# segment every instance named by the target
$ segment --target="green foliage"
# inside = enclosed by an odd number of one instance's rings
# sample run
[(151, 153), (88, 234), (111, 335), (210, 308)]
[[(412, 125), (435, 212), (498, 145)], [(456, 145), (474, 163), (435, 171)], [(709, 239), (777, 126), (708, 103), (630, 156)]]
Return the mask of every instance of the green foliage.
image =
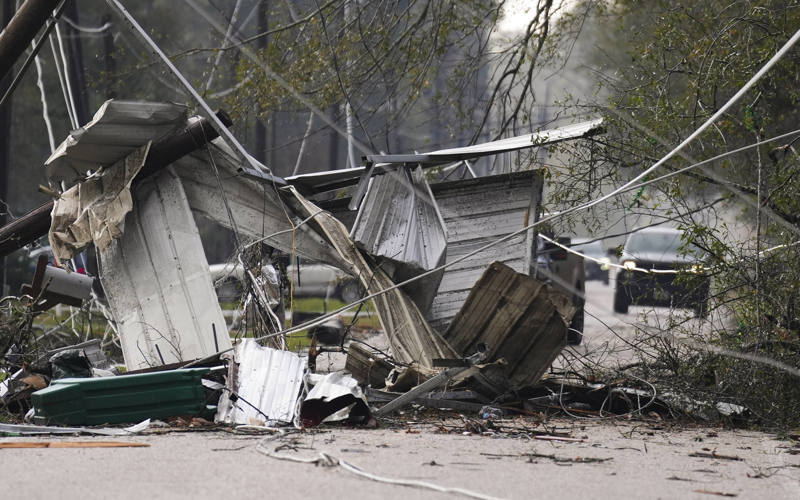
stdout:
[[(615, 202), (659, 219), (669, 220), (686, 230), (686, 244), (702, 247), (708, 257), (707, 268), (713, 279), (712, 321), (700, 324), (684, 321), (671, 325), (668, 333), (715, 345), (728, 354), (678, 351), (660, 340), (654, 344), (668, 373), (660, 372), (672, 391), (677, 387), (704, 398), (737, 402), (751, 408), (753, 417), (763, 425), (796, 426), (800, 421), (800, 396), (796, 377), (776, 368), (773, 361), (796, 367), (800, 361), (800, 267), (794, 242), (800, 238), (800, 183), (796, 182), (800, 162), (792, 141), (767, 144), (632, 192)], [(605, 116), (608, 131), (595, 151), (595, 168), (606, 170), (609, 179), (625, 180), (644, 170), (686, 138), (733, 96), (783, 45), (800, 26), (798, 3), (773, 0), (701, 1), (619, 0), (612, 2), (584, 2), (579, 9), (589, 5), (600, 28), (593, 62), (600, 77), (598, 94), (603, 97), (593, 108)], [(797, 128), (800, 48), (795, 47), (745, 96), (657, 174), (663, 174), (699, 161)], [(759, 252), (776, 245), (789, 245), (769, 252)], [(737, 353), (759, 360), (743, 362)]]

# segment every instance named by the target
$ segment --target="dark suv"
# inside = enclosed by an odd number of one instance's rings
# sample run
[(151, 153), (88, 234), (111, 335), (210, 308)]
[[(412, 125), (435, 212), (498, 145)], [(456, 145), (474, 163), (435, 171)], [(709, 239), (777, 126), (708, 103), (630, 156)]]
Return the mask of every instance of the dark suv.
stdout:
[[(707, 313), (707, 304), (709, 289), (709, 278), (701, 273), (702, 270), (700, 252), (683, 246), (682, 231), (672, 228), (646, 228), (630, 234), (625, 242), (620, 260), (623, 268), (618, 271), (614, 302), (614, 312), (627, 313), (630, 305), (668, 306), (693, 309), (696, 316), (705, 317)], [(684, 271), (686, 272), (648, 273), (639, 270), (649, 270)]]

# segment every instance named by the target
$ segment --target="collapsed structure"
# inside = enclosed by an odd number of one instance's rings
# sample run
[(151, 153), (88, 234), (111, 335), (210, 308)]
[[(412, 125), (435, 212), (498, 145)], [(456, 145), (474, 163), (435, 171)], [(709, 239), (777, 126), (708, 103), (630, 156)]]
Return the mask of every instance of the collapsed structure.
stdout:
[[(481, 145), (414, 155), (366, 156), (365, 167), (278, 179), (251, 158), (245, 166), (220, 138), (208, 141), (208, 125), (186, 115), (186, 107), (174, 104), (109, 100), (83, 128), (72, 132), (44, 164), (50, 181), (66, 188), (52, 205), (48, 234), (57, 262), (65, 262), (93, 244), (98, 255), (99, 275), (128, 371), (183, 365), (231, 351), (233, 346), (214, 288), (193, 214), (199, 214), (229, 228), (245, 240), (264, 244), (288, 255), (330, 264), (358, 278), (375, 308), (397, 368), (389, 384), (397, 384), (405, 371), (416, 382), (435, 375), (440, 360), (469, 358), (480, 347), (484, 369), (469, 372), (488, 390), (499, 391), (536, 382), (566, 343), (566, 330), (576, 309), (570, 295), (531, 277), (537, 269), (537, 236), (533, 226), (541, 206), (542, 176), (537, 170), (429, 185), (425, 174), (430, 167), (453, 167), (470, 159), (591, 135), (599, 130), (600, 120)], [(258, 359), (288, 360), (286, 356), (256, 353), (240, 344), (231, 360), (240, 370), (229, 370), (228, 391), (255, 399), (256, 416), (288, 422), (299, 416), (287, 402), (300, 396), (297, 362), (273, 362), (254, 379)], [(267, 311), (275, 338), (288, 332), (272, 309), (264, 283), (255, 277), (262, 270), (240, 260), (255, 292), (251, 298)], [(220, 404), (219, 420), (242, 423), (255, 417), (237, 410), (226, 395)], [(196, 139), (202, 134), (201, 146), (166, 155), (162, 145), (182, 136)], [(272, 396), (260, 398), (255, 393), (276, 390), (276, 380), (293, 381), (277, 410)], [(323, 195), (333, 188), (350, 195), (336, 198)], [(490, 244), (499, 238), (507, 239), (502, 246)], [(9, 227), (0, 229), (7, 243)]]

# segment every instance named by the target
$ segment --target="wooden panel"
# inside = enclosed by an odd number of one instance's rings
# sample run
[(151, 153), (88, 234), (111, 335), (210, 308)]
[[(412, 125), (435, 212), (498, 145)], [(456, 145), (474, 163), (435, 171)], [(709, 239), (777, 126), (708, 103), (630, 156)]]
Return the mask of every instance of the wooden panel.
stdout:
[(463, 305), (445, 333), (444, 338), (460, 355), (467, 356), (476, 352), (479, 343), (486, 344), (488, 360), (493, 361), (503, 358), (507, 363), (504, 369), (511, 389), (536, 383), (566, 344), (567, 327), (575, 309), (565, 294), (529, 276), (518, 272), (499, 262), (492, 262), (472, 289)]

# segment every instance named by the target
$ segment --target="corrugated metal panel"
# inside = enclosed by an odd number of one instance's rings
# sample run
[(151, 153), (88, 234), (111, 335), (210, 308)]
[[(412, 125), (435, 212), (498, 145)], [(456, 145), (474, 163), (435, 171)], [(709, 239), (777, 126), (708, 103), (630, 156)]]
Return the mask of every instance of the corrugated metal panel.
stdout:
[[(430, 166), (450, 161), (456, 161), (551, 144), (567, 140), (589, 136), (602, 131), (603, 118), (600, 118), (580, 123), (541, 131), (491, 142), (458, 148), (452, 148), (414, 155), (399, 155), (397, 156), (417, 157), (432, 162)], [(319, 192), (344, 186), (356, 184), (366, 169), (360, 166), (356, 169), (346, 169), (297, 175), (284, 179), (289, 183), (296, 186), (306, 192)], [(384, 170), (385, 163), (378, 163), (373, 171), (373, 175), (377, 176), (388, 171)]]
[[(350, 234), (355, 243), (368, 254), (391, 261), (390, 274), (394, 282), (398, 283), (443, 264), (447, 245), (445, 227), (421, 168), (411, 171), (401, 169), (391, 174), (373, 178)], [(441, 279), (441, 272), (414, 283), (407, 291), (423, 312), (428, 309)]]
[(156, 141), (186, 124), (186, 107), (178, 104), (115, 100), (108, 100), (98, 110), (91, 121), (79, 129), (72, 131), (45, 163), (47, 177), (54, 181), (71, 183), (85, 175), (87, 170), (96, 170), (100, 167), (110, 165), (125, 157), (151, 140)]
[(465, 147), (445, 149), (427, 153), (430, 157), (445, 157), (450, 158), (457, 156), (467, 159), (474, 157), (508, 152), (531, 147), (551, 144), (566, 140), (580, 138), (600, 131), (603, 121), (602, 117), (597, 119), (557, 128), (538, 131), (533, 133)]
[(502, 367), (507, 384), (513, 389), (530, 386), (537, 382), (565, 346), (567, 338), (567, 326), (575, 310), (568, 295), (535, 279), (498, 262), (492, 262), (482, 274), (444, 335), (445, 339), (462, 355), (477, 351), (477, 346), (481, 343), (487, 346), (487, 360), (492, 361), (503, 358), (506, 362)]
[[(252, 339), (244, 339), (236, 346), (235, 355), (236, 368), (233, 389), (241, 399), (237, 402), (232, 402), (229, 397), (229, 392), (225, 391), (219, 402), (215, 421), (233, 424), (250, 424), (272, 420), (289, 423), (294, 420), (300, 394), (304, 371), (304, 364), (302, 359), (294, 353), (261, 346)], [(244, 400), (258, 408), (258, 410), (240, 401)], [(232, 382), (228, 380), (229, 388)]]
[[(438, 183), (431, 186), (440, 211), (447, 227), (447, 261), (451, 262), (498, 238), (520, 229), (528, 224), (534, 180), (539, 174), (535, 171), (513, 173), (452, 182)], [(446, 269), (430, 310), (426, 316), (432, 327), (441, 332), (445, 331), (451, 320), (461, 308), (471, 289), (491, 262), (499, 261), (519, 272), (525, 272), (526, 253), (530, 247), (527, 241), (528, 235), (522, 234), (500, 245), (495, 246)]]
[[(432, 358), (453, 358), (455, 354), (451, 347), (444, 341), (439, 333), (431, 329), (419, 309), (402, 290), (394, 289), (375, 297), (373, 301), (383, 328), (389, 339), (394, 358), (401, 363), (414, 364), (415, 369), (426, 374), (433, 373)], [(382, 267), (366, 260), (353, 243), (343, 225), (334, 217), (322, 217), (319, 221), (322, 233), (340, 253), (344, 261), (352, 263), (348, 271), (360, 279), (369, 295), (388, 289), (394, 285)], [(305, 216), (316, 213), (320, 208), (294, 192), (297, 210)]]
[(204, 357), (231, 347), (225, 322), (211, 280), (200, 237), (179, 178), (169, 168), (139, 183), (134, 192), (134, 210), (127, 215), (124, 234), (100, 254), (101, 268), (100, 277), (117, 322), (126, 366), (131, 370)]

